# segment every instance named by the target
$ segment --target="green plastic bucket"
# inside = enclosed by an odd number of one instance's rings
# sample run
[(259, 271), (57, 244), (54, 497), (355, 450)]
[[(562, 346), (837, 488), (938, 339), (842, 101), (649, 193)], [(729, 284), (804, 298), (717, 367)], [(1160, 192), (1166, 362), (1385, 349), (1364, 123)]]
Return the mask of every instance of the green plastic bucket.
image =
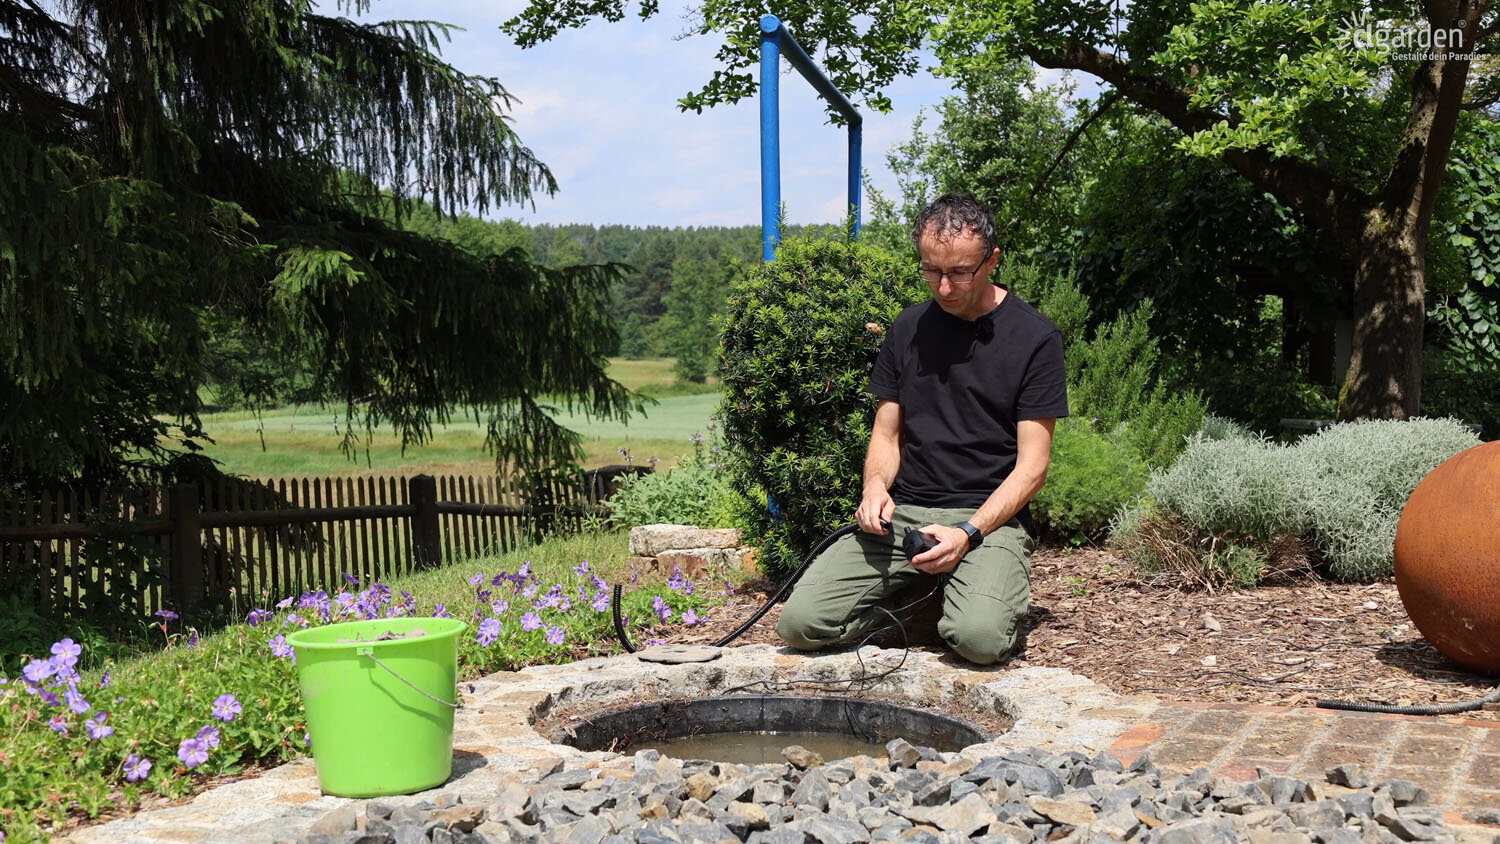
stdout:
[[(346, 797), (368, 797), (413, 793), (443, 784), (451, 775), (454, 711), (456, 707), (457, 643), (467, 624), (448, 618), (394, 618), (334, 624), (300, 630), (286, 637), (295, 652), (314, 760), (321, 789), (328, 794)], [(404, 636), (417, 628), (426, 635), (377, 641), (382, 634)]]

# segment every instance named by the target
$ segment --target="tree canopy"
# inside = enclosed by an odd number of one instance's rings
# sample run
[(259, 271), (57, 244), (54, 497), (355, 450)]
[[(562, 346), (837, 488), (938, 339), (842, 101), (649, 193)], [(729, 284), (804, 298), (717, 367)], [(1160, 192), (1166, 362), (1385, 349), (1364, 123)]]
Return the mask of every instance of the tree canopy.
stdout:
[[(1242, 4), (1221, 0), (1080, 4), (1055, 0), (1008, 0), (836, 3), (829, 0), (788, 0), (775, 10), (841, 90), (877, 109), (889, 107), (884, 91), (896, 77), (916, 71), (919, 49), (934, 49), (944, 73), (966, 82), (1003, 71), (1017, 60), (1092, 74), (1115, 96), (1165, 120), (1183, 153), (1221, 162), (1258, 191), (1269, 194), (1307, 225), (1324, 233), (1341, 258), (1354, 317), (1353, 353), (1338, 412), (1343, 418), (1406, 417), (1420, 410), (1427, 235), (1461, 111), (1493, 109), (1500, 97), (1492, 66), (1500, 13), (1480, 0), (1366, 4), (1341, 0)], [(709, 0), (700, 6), (695, 32), (721, 36), (720, 67), (703, 86), (680, 100), (684, 109), (735, 101), (754, 92), (759, 1)], [(524, 47), (596, 17), (619, 20), (630, 5), (624, 0), (535, 0), (503, 28)], [(639, 5), (642, 17), (656, 13), (654, 2)], [(1471, 66), (1480, 69), (1470, 87)]]
[[(449, 26), (424, 20), (369, 24), (318, 13), (308, 0), (205, 2), (77, 0), (44, 7), (27, 0), (0, 0), (0, 367), (0, 486), (155, 479), (198, 472), (200, 387), (244, 357), (282, 359), (303, 366), (312, 396), (342, 403), (366, 430), (391, 424), (407, 444), (421, 441), (453, 412), (472, 412), (488, 420), (490, 447), (509, 470), (536, 469), (577, 455), (577, 439), (546, 415), (543, 399), (565, 401), (595, 415), (624, 416), (633, 405), (629, 393), (604, 373), (604, 356), (617, 342), (604, 305), (620, 270), (611, 264), (554, 269), (536, 264), (519, 247), (482, 255), (396, 225), (418, 198), (447, 213), (522, 201), (557, 188), (553, 175), (508, 124), (513, 99), (497, 79), (465, 74), (439, 58)], [(340, 3), (340, 13), (365, 13), (367, 1)]]

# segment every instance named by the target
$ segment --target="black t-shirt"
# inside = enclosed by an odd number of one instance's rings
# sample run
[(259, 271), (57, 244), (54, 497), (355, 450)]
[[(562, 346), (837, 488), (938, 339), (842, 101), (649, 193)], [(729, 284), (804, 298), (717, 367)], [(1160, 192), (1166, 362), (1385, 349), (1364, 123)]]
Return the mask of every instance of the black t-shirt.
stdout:
[[(1050, 320), (1010, 291), (995, 309), (972, 322), (945, 313), (935, 300), (908, 307), (896, 318), (880, 348), (868, 390), (878, 397), (895, 401), (902, 407), (900, 466), (890, 494), (897, 504), (958, 508), (979, 507), (1014, 469), (1017, 459), (1017, 421), (1068, 416), (1063, 348), (1060, 332)], [(1032, 527), (1028, 504), (1018, 515), (1029, 531)]]

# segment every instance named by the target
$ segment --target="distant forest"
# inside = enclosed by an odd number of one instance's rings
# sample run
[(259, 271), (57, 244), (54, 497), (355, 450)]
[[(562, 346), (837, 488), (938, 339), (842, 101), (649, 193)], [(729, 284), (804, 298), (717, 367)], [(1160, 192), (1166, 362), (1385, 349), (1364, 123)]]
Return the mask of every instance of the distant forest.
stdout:
[[(527, 250), (535, 261), (553, 267), (587, 264), (614, 263), (630, 267), (612, 290), (610, 314), (621, 339), (615, 354), (629, 358), (676, 357), (678, 375), (685, 380), (702, 382), (714, 370), (717, 338), (710, 319), (722, 309), (729, 284), (738, 267), (760, 261), (760, 226), (716, 227), (679, 227), (573, 224), (526, 225), (514, 220), (490, 221), (468, 216), (440, 216), (423, 204), (402, 223), (407, 229), (425, 235), (443, 237), (478, 255), (498, 254), (516, 245)], [(787, 235), (838, 228), (788, 226)]]

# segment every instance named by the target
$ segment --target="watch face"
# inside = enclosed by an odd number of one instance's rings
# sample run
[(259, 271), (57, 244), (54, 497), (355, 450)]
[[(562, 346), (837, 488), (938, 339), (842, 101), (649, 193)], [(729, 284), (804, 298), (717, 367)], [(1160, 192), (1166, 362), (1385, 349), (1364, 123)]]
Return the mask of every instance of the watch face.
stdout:
[(982, 543), (983, 536), (981, 532), (973, 525), (966, 523), (959, 527), (965, 530), (969, 537), (969, 542), (970, 550)]

